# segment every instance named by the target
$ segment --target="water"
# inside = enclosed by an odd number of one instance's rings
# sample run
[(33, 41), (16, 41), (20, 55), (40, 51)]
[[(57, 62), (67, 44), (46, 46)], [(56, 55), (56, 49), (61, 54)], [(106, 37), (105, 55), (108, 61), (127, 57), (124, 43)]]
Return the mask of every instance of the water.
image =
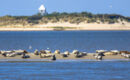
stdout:
[(15, 63), (4, 62), (0, 63), (0, 80), (130, 80), (130, 62), (122, 62), (118, 61), (114, 62), (115, 61), (110, 61), (92, 62), (75, 62), (72, 61), (68, 62), (29, 62), (20, 62), (22, 63), (14, 62)]
[(30, 52), (32, 52), (36, 49), (40, 50), (43, 49), (48, 49), (53, 51), (57, 49), (61, 50), (62, 52), (67, 50), (70, 51), (74, 50), (76, 49), (80, 51), (91, 52), (96, 52), (94, 51), (98, 49), (115, 50), (130, 50), (130, 31), (43, 31), (38, 31), (32, 32), (34, 31), (20, 32), (15, 31), (13, 32), (0, 32), (0, 50), (9, 50), (20, 49), (24, 49)]
[[(0, 32), (0, 50), (5, 50), (24, 49), (31, 52), (32, 52), (36, 49), (48, 49), (53, 51), (57, 49), (59, 49), (62, 51), (67, 51), (65, 50), (71, 51), (75, 49), (77, 49), (81, 51), (93, 52), (98, 49), (104, 49), (109, 50), (113, 49), (122, 50), (130, 50), (130, 31), (50, 31), (40, 32), (34, 31), (36, 32), (27, 31), (29, 32)], [(128, 61), (97, 61), (99, 62), (93, 61), (87, 61), (89, 62), (81, 61), (58, 61), (54, 62), (0, 62), (0, 80), (130, 80), (130, 62)]]

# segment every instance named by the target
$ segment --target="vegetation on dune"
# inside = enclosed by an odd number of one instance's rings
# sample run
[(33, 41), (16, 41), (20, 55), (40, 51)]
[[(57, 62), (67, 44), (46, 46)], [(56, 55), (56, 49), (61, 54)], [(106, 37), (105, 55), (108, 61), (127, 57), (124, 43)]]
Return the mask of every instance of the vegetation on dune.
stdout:
[(45, 15), (46, 16), (41, 16), (39, 13), (35, 15), (31, 16), (7, 16), (9, 15), (1, 17), (0, 18), (0, 25), (24, 25), (22, 26), (27, 25), (43, 24), (49, 23), (50, 21), (50, 23), (63, 22), (68, 22), (73, 24), (77, 23), (76, 24), (82, 23), (80, 22), (89, 23), (98, 23), (98, 24), (102, 23), (106, 23), (111, 24), (118, 23), (122, 22), (120, 23), (124, 24), (124, 22), (130, 22), (130, 17), (125, 17), (121, 15), (113, 14), (94, 14), (86, 12), (76, 13), (64, 13), (66, 12), (62, 13), (54, 12), (53, 13)]

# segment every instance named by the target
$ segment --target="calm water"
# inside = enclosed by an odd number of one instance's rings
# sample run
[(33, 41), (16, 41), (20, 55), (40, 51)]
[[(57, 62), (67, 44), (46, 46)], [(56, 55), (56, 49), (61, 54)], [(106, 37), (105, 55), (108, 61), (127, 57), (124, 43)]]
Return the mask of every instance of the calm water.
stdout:
[(5, 63), (7, 62), (0, 63), (0, 80), (130, 80), (130, 62), (119, 62), (104, 61), (102, 62), (38, 62), (32, 63), (34, 62), (26, 63), (28, 62), (16, 63), (18, 62), (12, 63)]
[[(114, 49), (121, 50), (130, 50), (130, 31), (47, 31), (41, 32), (43, 31), (36, 32), (38, 31), (33, 32), (29, 31), (31, 32), (0, 32), (0, 50), (7, 50), (20, 49), (24, 49), (29, 51), (32, 52), (36, 49), (40, 49), (39, 50), (43, 49), (47, 49), (47, 48), (53, 51), (57, 49), (61, 50), (62, 51), (67, 51), (65, 50), (71, 51), (75, 49), (82, 51), (89, 52), (95, 52), (95, 50), (100, 49), (105, 49), (110, 50)], [(30, 45), (30, 50), (29, 48)]]
[[(6, 50), (21, 49), (25, 49), (31, 52), (32, 52), (36, 49), (40, 49), (39, 50), (48, 48), (53, 51), (56, 49), (60, 49), (62, 51), (68, 50), (71, 51), (75, 49), (77, 49), (81, 51), (93, 52), (98, 49), (105, 49), (109, 50), (113, 49), (122, 50), (130, 50), (130, 31), (49, 31), (47, 32), (0, 32), (0, 50)], [(130, 80), (130, 62), (128, 61), (105, 61), (97, 62), (93, 61), (88, 62), (76, 61), (58, 61), (54, 62), (19, 62), (21, 63), (15, 62), (0, 62), (0, 80)], [(30, 48), (29, 50), (29, 46), (31, 46)]]

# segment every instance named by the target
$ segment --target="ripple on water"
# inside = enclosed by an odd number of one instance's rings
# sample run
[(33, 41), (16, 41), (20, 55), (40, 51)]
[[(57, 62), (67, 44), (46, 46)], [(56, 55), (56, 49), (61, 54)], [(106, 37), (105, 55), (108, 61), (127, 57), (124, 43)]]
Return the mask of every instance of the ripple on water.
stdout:
[(129, 74), (130, 72), (130, 62), (128, 61), (101, 61), (97, 62), (93, 61), (84, 62), (84, 61), (79, 62), (75, 62), (71, 61), (73, 62), (20, 62), (22, 63), (16, 62), (13, 63), (9, 62), (0, 62), (0, 67), (1, 71), (0, 72), (0, 79), (5, 80), (21, 80), (25, 79), (30, 80), (34, 80), (36, 79), (41, 80), (45, 79), (48, 80), (52, 79), (56, 80), (60, 79), (58, 80), (80, 80), (78, 79), (84, 80), (88, 79), (95, 80), (114, 80), (129, 80), (130, 78)]

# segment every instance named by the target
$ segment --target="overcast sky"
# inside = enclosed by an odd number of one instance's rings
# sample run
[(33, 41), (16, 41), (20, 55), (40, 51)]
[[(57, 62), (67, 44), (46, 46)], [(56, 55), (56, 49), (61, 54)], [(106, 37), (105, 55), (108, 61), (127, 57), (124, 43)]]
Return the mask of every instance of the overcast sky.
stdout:
[(95, 13), (95, 14), (100, 13), (113, 13), (120, 14), (126, 16), (130, 16), (130, 0), (0, 0), (0, 16), (9, 15), (32, 15), (38, 13), (38, 9), (42, 3), (43, 4), (44, 4), (47, 9), (47, 12), (51, 13), (52, 12), (80, 12), (85, 11)]

